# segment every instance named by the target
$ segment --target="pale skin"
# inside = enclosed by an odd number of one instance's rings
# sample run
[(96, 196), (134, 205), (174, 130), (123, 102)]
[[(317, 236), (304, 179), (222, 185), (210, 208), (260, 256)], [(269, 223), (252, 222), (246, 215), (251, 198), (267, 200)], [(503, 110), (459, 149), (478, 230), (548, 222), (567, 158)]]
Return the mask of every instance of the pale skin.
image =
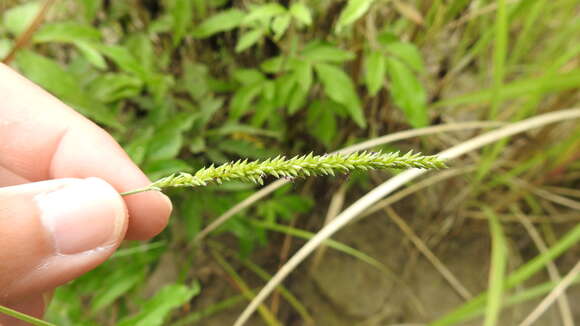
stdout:
[[(0, 64), (0, 304), (41, 318), (52, 291), (57, 287), (78, 277), (104, 262), (117, 248), (124, 239), (147, 240), (165, 229), (172, 208), (170, 200), (160, 192), (153, 191), (122, 197), (118, 193), (148, 186), (150, 181), (108, 133), (5, 65)], [(25, 325), (16, 320), (0, 315), (0, 325)]]

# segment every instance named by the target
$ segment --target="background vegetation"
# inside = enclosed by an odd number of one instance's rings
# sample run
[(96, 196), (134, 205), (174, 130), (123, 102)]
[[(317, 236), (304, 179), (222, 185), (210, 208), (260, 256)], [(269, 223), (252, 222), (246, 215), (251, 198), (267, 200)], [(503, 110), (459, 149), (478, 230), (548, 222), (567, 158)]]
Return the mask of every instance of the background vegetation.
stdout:
[[(186, 0), (144, 1), (71, 0), (25, 1), (5, 0), (0, 3), (0, 58), (112, 133), (132, 158), (153, 179), (235, 159), (331, 152), (362, 141), (404, 130), (487, 119), (507, 124), (544, 113), (579, 106), (580, 5), (577, 0), (420, 0), (276, 1)], [(377, 210), (363, 222), (372, 226), (388, 224), (399, 235), (398, 245), (371, 258), (355, 240), (366, 234), (349, 234), (327, 245), (355, 258), (337, 267), (357, 275), (361, 262), (391, 281), (396, 273), (399, 284), (382, 299), (386, 307), (424, 306), (423, 310), (406, 308), (394, 315), (378, 311), (328, 319), (324, 315), (345, 313), (325, 310), (329, 302), (342, 308), (331, 293), (314, 302), (300, 295), (314, 270), (335, 264), (320, 252), (309, 267), (296, 270), (291, 282), (260, 309), (251, 325), (347, 325), (381, 325), (410, 322), (450, 325), (481, 315), (492, 326), (503, 306), (525, 307), (502, 324), (515, 324), (530, 311), (525, 304), (550, 292), (579, 258), (578, 234), (570, 234), (565, 245), (559, 242), (566, 231), (578, 229), (580, 202), (580, 130), (578, 120), (552, 125), (503, 140), (453, 162), (451, 170), (430, 176), (429, 187), (417, 182), (410, 198)], [(46, 318), (57, 325), (156, 325), (231, 324), (257, 290), (300, 245), (345, 206), (391, 176), (383, 172), (345, 177), (296, 180), (242, 210), (198, 242), (202, 228), (259, 189), (251, 184), (233, 183), (170, 193), (176, 207), (169, 229), (148, 243), (127, 243), (109, 262), (57, 291)], [(434, 277), (462, 280), (453, 286), (454, 305), (469, 301), (473, 309), (434, 307), (420, 300), (425, 297), (412, 283), (414, 272)], [(386, 150), (417, 150), (432, 155), (486, 130), (466, 129), (461, 131), (412, 138), (378, 148)], [(567, 305), (564, 293), (550, 325), (580, 322), (578, 307)], [(545, 258), (541, 266), (519, 278), (503, 277), (529, 261), (534, 257)], [(463, 266), (455, 254), (469, 243), (481, 243)], [(363, 301), (368, 295), (362, 286), (342, 300)], [(490, 300), (468, 301), (475, 295), (486, 290), (489, 272)], [(422, 270), (420, 262), (431, 254), (440, 264)], [(389, 295), (409, 288), (418, 301)], [(429, 296), (436, 301), (450, 286), (444, 282)], [(372, 239), (370, 232), (365, 243), (385, 240), (386, 233)], [(333, 268), (326, 268), (324, 277), (333, 280)], [(577, 286), (567, 293), (580, 300)], [(554, 268), (548, 280), (543, 264)], [(372, 287), (383, 282), (367, 277)], [(534, 274), (534, 282), (523, 282)]]

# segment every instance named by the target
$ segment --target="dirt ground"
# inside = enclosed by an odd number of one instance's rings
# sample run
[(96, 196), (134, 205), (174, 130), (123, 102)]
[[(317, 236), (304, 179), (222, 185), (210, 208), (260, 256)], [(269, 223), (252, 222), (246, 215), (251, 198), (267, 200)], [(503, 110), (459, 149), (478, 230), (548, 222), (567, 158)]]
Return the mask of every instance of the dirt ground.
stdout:
[[(414, 246), (385, 213), (378, 213), (349, 225), (333, 238), (376, 258), (391, 271), (382, 271), (364, 262), (328, 247), (316, 264), (311, 257), (284, 283), (308, 309), (314, 320), (314, 325), (329, 326), (343, 326), (422, 325), (439, 317), (465, 302), (425, 257), (420, 254)], [(438, 240), (436, 229), (441, 229), (444, 218), (431, 218), (415, 213), (410, 215), (401, 215), (470, 293), (474, 296), (486, 289), (489, 266), (490, 241), (485, 220), (463, 222), (460, 230), (452, 230)], [(192, 310), (199, 309), (238, 293), (221, 277), (211, 276), (211, 267), (206, 267), (203, 294), (195, 300)], [(505, 226), (510, 240), (510, 271), (537, 254), (532, 243), (517, 223)], [(538, 300), (502, 311), (500, 325), (518, 325), (537, 304)], [(221, 312), (201, 321), (199, 325), (216, 326), (231, 325), (248, 301), (244, 301), (232, 308)], [(282, 307), (277, 317), (289, 326), (307, 325), (282, 298)], [(566, 291), (576, 321), (580, 322), (580, 288), (576, 286)], [(561, 325), (558, 309), (555, 304), (535, 325)], [(563, 272), (568, 271), (578, 258), (579, 250), (573, 250), (557, 261)], [(264, 284), (249, 273), (242, 275), (257, 288)], [(549, 280), (545, 272), (527, 283), (531, 285)], [(253, 261), (266, 267), (270, 258), (258, 257)], [(255, 316), (248, 325), (265, 325), (259, 317)], [(404, 203), (394, 208), (401, 211), (415, 211)], [(461, 325), (482, 325), (481, 318)], [(294, 250), (304, 242), (294, 240)]]

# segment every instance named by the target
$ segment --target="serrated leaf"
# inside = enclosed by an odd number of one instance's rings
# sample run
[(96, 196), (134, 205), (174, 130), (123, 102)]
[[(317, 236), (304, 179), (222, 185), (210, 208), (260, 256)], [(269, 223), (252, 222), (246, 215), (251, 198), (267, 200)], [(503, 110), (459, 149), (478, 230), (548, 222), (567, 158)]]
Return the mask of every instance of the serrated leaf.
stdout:
[(341, 49), (329, 44), (321, 43), (313, 43), (305, 48), (302, 53), (302, 57), (312, 62), (320, 62), (341, 63), (346, 61), (351, 60), (355, 57), (353, 53)]
[(197, 38), (206, 38), (220, 32), (223, 32), (234, 29), (240, 25), (245, 15), (243, 11), (236, 9), (228, 9), (230, 10), (225, 10), (207, 19), (194, 29), (192, 35)]
[(265, 21), (275, 16), (280, 15), (286, 13), (286, 8), (281, 5), (277, 3), (268, 3), (263, 5), (257, 6), (252, 8), (249, 12), (244, 18), (242, 22), (246, 24), (259, 20)]
[(6, 30), (14, 35), (18, 35), (24, 32), (26, 29), (32, 22), (40, 10), (41, 6), (40, 1), (30, 1), (20, 5), (6, 10), (3, 16), (2, 23)]
[(335, 29), (339, 32), (344, 27), (353, 23), (367, 12), (374, 0), (349, 0), (346, 7), (343, 10), (340, 15)]
[(394, 55), (399, 59), (404, 62), (408, 65), (414, 70), (418, 72), (422, 72), (425, 70), (422, 57), (420, 51), (414, 44), (405, 42), (390, 42), (384, 45), (385, 50)]
[(371, 51), (366, 55), (364, 64), (365, 72), (365, 82), (370, 95), (375, 96), (381, 88), (383, 84), (385, 78), (386, 66), (384, 56), (380, 51)]
[(310, 10), (307, 6), (302, 3), (298, 2), (293, 4), (290, 8), (290, 12), (292, 16), (305, 25), (310, 26), (312, 23), (312, 18)]
[(396, 105), (402, 110), (410, 125), (416, 128), (423, 127), (428, 124), (428, 119), (426, 101), (426, 91), (410, 69), (401, 61), (392, 57), (386, 57), (387, 73), (389, 80), (389, 91)]
[(315, 65), (315, 69), (324, 87), (325, 92), (328, 97), (334, 101), (343, 105), (347, 110), (352, 119), (356, 122), (359, 127), (365, 127), (366, 123), (361, 104), (358, 96), (355, 90), (354, 84), (348, 75), (341, 69), (335, 66), (323, 63), (319, 63)]
[(255, 29), (247, 32), (242, 35), (237, 44), (235, 50), (238, 53), (243, 51), (247, 49), (257, 43), (264, 34), (264, 31), (261, 29)]

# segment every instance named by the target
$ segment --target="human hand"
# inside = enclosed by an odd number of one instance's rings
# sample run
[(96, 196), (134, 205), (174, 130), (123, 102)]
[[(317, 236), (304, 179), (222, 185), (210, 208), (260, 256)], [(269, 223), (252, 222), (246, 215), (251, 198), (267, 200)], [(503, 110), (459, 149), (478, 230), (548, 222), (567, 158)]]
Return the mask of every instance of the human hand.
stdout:
[[(103, 130), (6, 66), (0, 64), (0, 272), (0, 304), (37, 317), (42, 316), (48, 298), (54, 288), (83, 274), (105, 261), (118, 247), (123, 239), (148, 239), (160, 232), (166, 226), (171, 210), (171, 201), (160, 192), (146, 192), (122, 198), (119, 193), (148, 185), (150, 181), (129, 158), (119, 145)], [(0, 315), (0, 325), (11, 326), (20, 324), (16, 320)]]

